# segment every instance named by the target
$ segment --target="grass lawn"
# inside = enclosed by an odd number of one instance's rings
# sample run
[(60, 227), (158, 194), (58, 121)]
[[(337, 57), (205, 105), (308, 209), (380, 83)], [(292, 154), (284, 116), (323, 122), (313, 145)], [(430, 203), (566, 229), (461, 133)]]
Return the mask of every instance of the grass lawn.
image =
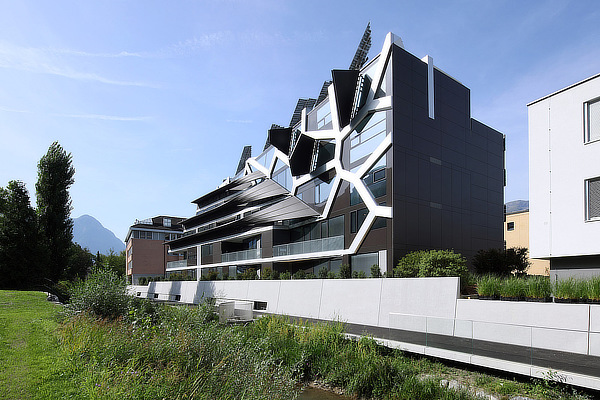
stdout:
[(58, 316), (61, 306), (45, 301), (45, 293), (24, 291), (0, 291), (0, 399), (80, 399), (76, 384), (69, 374), (69, 369), (61, 358), (62, 354), (55, 331), (59, 324)]

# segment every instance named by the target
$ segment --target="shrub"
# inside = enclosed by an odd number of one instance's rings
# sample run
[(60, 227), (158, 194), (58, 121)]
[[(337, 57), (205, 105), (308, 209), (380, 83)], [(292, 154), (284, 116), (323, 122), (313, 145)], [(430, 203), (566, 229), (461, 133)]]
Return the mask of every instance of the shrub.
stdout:
[(415, 277), (419, 276), (419, 266), (421, 259), (427, 252), (425, 251), (416, 251), (407, 254), (401, 258), (396, 266), (393, 271), (393, 276), (398, 278), (402, 278)]
[(310, 272), (308, 274), (307, 272), (305, 279), (316, 279), (316, 277), (314, 273)]
[(288, 280), (292, 278), (292, 276), (291, 272), (287, 271), (282, 273), (281, 274), (280, 276), (281, 280)]
[(472, 262), (475, 272), (479, 274), (492, 274), (500, 276), (507, 276), (512, 274), (517, 275), (523, 275), (530, 264), (527, 254), (528, 248), (510, 248), (506, 250), (498, 249), (479, 250), (474, 257)]
[(336, 279), (337, 277), (336, 273), (332, 271), (329, 271), (327, 275), (327, 279)]
[(275, 280), (279, 280), (280, 278), (280, 272), (276, 270), (274, 270), (272, 274), (272, 279)]
[(374, 278), (380, 278), (382, 277), (380, 267), (379, 269), (379, 265), (375, 264), (373, 265), (372, 266), (370, 271), (371, 273), (371, 277)]
[(306, 271), (302, 270), (298, 270), (297, 272), (292, 275), (292, 279), (306, 279)]
[(328, 278), (327, 277), (329, 272), (327, 268), (328, 267), (322, 266), (318, 271), (318, 277), (322, 279)]
[(469, 275), (465, 258), (460, 255), (450, 250), (432, 250), (427, 252), (426, 252), (421, 256), (419, 264), (419, 277), (460, 277), (461, 288), (467, 285)]
[(350, 268), (350, 266), (346, 264), (343, 264), (340, 266), (340, 270), (339, 274), (340, 278), (344, 279), (348, 279), (352, 278), (351, 266)]
[(140, 277), (138, 280), (138, 284), (141, 285), (146, 285), (148, 283), (148, 279), (145, 277)]
[(127, 294), (125, 281), (114, 272), (110, 270), (98, 268), (94, 270), (87, 276), (86, 280), (76, 285), (73, 289), (71, 296), (70, 302), (67, 307), (67, 311), (71, 313), (86, 312), (92, 313), (102, 318), (115, 318), (126, 315), (131, 297)]
[(255, 268), (248, 268), (242, 273), (237, 275), (237, 279), (240, 280), (254, 280), (258, 279), (258, 276)]
[(272, 268), (268, 267), (265, 267), (261, 272), (261, 280), (268, 280), (273, 279), (273, 272)]
[(502, 282), (500, 278), (492, 275), (486, 275), (480, 277), (477, 282), (477, 292), (479, 296), (491, 297), (496, 296), (500, 296), (500, 290)]

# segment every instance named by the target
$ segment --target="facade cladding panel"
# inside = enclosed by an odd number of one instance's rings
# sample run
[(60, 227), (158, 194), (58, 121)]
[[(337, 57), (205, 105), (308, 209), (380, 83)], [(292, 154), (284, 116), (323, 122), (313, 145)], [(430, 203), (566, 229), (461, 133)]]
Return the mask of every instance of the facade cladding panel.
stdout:
[[(470, 118), (470, 93), (468, 88), (431, 66), (431, 57), (423, 61), (393, 43), (395, 36), (388, 33), (382, 52), (360, 70), (349, 72), (336, 70), (326, 98), (313, 109), (306, 109), (306, 117), (287, 129), (290, 143), (277, 142), (278, 151), (269, 145), (262, 154), (247, 161), (244, 174), (194, 201), (199, 207), (196, 215), (183, 222), (186, 236), (170, 243), (172, 251), (180, 251), (212, 243), (212, 256), (200, 257), (202, 271), (243, 271), (251, 267), (265, 272), (265, 268), (294, 273), (300, 270), (317, 275), (323, 266), (331, 272), (339, 271), (340, 264), (349, 264), (355, 272), (370, 274), (371, 265), (379, 265), (380, 270), (390, 273), (399, 259), (409, 251), (435, 249), (453, 249), (470, 259), (478, 250), (503, 247), (504, 138), (502, 134)], [(245, 194), (268, 181), (281, 183), (279, 178), (286, 169), (294, 176), (293, 183), (285, 181), (286, 189), (249, 198)], [(321, 124), (313, 124), (325, 108), (329, 111)]]
[(470, 92), (468, 88), (438, 70), (434, 69), (434, 118), (429, 118), (427, 98), (427, 64), (401, 48), (393, 47), (393, 93), (395, 106), (393, 112), (394, 129), (393, 144), (393, 176), (394, 204), (393, 237), (394, 261), (409, 251), (433, 249), (453, 249), (470, 259), (479, 249), (503, 248), (504, 139), (502, 134), (477, 121), (470, 118)]

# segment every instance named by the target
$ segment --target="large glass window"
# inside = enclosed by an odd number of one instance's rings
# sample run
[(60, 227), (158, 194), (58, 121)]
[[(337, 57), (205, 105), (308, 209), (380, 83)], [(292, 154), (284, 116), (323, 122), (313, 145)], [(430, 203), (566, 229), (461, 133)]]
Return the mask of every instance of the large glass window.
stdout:
[(386, 158), (385, 153), (364, 177), (363, 176), (363, 181), (375, 199), (376, 198), (386, 195)]
[(585, 188), (586, 192), (586, 220), (600, 220), (600, 177), (595, 179), (586, 180)]
[(351, 256), (350, 260), (352, 272), (357, 272), (362, 271), (367, 275), (365, 276), (370, 276), (371, 272), (371, 267), (374, 265), (379, 265), (379, 260), (378, 253), (369, 253), (365, 254), (359, 254)]
[(385, 138), (387, 130), (386, 125), (386, 111), (381, 111), (370, 115), (363, 120), (349, 137), (350, 149), (350, 163), (353, 163), (372, 153), (382, 141)]
[(595, 141), (600, 140), (600, 98), (595, 100), (584, 104), (585, 108), (585, 141), (586, 143)]
[(209, 256), (213, 254), (213, 244), (207, 244), (201, 246), (201, 253), (202, 257)]
[(287, 190), (290, 191), (292, 187), (293, 182), (291, 173), (289, 167), (284, 163), (278, 159), (275, 167), (272, 179), (278, 183)]

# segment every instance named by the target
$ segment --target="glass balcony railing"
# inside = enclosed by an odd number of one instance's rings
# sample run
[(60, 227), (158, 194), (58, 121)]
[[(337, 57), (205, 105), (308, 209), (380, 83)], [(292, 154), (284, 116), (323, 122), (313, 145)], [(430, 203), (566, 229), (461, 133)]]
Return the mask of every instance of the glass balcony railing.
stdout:
[(273, 246), (273, 257), (299, 254), (320, 252), (344, 249), (344, 235), (332, 237), (312, 240), (281, 245)]
[(242, 251), (226, 253), (222, 254), (221, 259), (222, 262), (241, 261), (254, 259), (261, 258), (262, 254), (262, 248), (252, 249)]
[(181, 269), (187, 267), (187, 260), (180, 260), (178, 261), (173, 261), (167, 262), (166, 270)]

